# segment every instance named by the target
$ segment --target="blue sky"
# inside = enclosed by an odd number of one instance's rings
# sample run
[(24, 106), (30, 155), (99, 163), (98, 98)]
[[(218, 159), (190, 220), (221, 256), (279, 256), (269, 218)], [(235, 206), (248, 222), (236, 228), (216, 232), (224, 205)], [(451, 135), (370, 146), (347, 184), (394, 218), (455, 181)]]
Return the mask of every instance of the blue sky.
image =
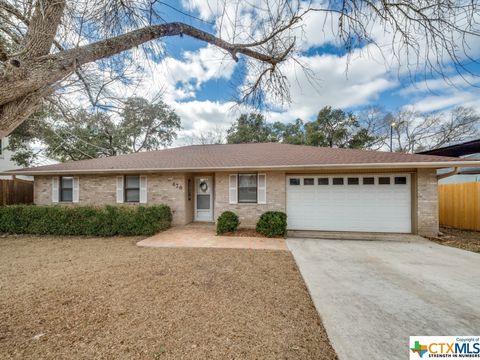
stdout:
[[(354, 111), (369, 105), (378, 105), (392, 111), (404, 107), (409, 107), (422, 112), (443, 111), (455, 106), (471, 106), (480, 110), (480, 89), (467, 84), (456, 71), (446, 71), (448, 83), (440, 77), (416, 71), (409, 75), (406, 66), (389, 57), (389, 48), (383, 48), (384, 54), (370, 46), (354, 49), (346, 72), (347, 60), (346, 50), (336, 45), (335, 32), (322, 28), (324, 14), (316, 13), (305, 19), (302, 38), (298, 55), (316, 76), (314, 85), (294, 65), (285, 65), (284, 72), (289, 80), (292, 103), (279, 110), (266, 112), (267, 121), (290, 122), (298, 117), (310, 121), (322, 107), (328, 105)], [(230, 57), (214, 47), (188, 37), (164, 39), (164, 56), (151, 59), (144, 72), (140, 86), (119, 89), (125, 95), (138, 95), (153, 98), (159, 94), (175, 109), (182, 119), (183, 128), (178, 144), (185, 137), (219, 127), (227, 128), (243, 109), (234, 106), (232, 101), (238, 94), (238, 89), (246, 75), (245, 60), (235, 63)], [(179, 13), (166, 6), (161, 7), (163, 18), (168, 21), (182, 21), (219, 35), (218, 4), (222, 1), (184, 0), (177, 2), (169, 2), (172, 6), (203, 19), (199, 21)], [(382, 29), (373, 28), (373, 33), (379, 43), (388, 45), (389, 37)], [(480, 42), (474, 38), (470, 45), (473, 50), (471, 56), (480, 57)], [(464, 72), (464, 76), (473, 84), (480, 85), (480, 80)], [(471, 70), (480, 74), (480, 65), (470, 64)], [(237, 1), (236, 6), (247, 6), (245, 1)]]

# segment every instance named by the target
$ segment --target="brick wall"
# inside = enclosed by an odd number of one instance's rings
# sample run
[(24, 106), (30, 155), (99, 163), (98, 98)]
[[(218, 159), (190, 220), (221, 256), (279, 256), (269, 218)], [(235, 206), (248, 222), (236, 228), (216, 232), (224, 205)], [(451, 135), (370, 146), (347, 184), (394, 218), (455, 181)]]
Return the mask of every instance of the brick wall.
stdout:
[(34, 204), (41, 205), (46, 205), (51, 204), (52, 198), (52, 192), (51, 188), (52, 184), (52, 178), (49, 176), (34, 176)]
[[(285, 211), (286, 201), (285, 172), (267, 172), (267, 204), (229, 204), (229, 172), (216, 172), (214, 178), (215, 187), (214, 206), (214, 212), (215, 220), (224, 210), (231, 210), (238, 214), (243, 227), (254, 227), (260, 215), (266, 211), (273, 210)], [(178, 226), (193, 221), (194, 187), (193, 174), (174, 173), (170, 174), (147, 174), (148, 192), (148, 204), (164, 203), (170, 206), (173, 212), (173, 223)], [(417, 173), (416, 186), (416, 192), (417, 196), (414, 216), (416, 221), (416, 230), (419, 235), (432, 236), (437, 234), (439, 229), (438, 216), (437, 185), (436, 171), (432, 169), (419, 169)], [(80, 180), (80, 204), (116, 204), (116, 175), (81, 175)], [(51, 192), (52, 176), (35, 176), (34, 191), (34, 204), (46, 205), (51, 203), (52, 196)], [(189, 177), (192, 182), (192, 198), (188, 201), (187, 190)]]
[[(187, 207), (190, 202), (186, 198), (186, 182), (185, 175), (180, 173), (174, 173), (170, 174), (147, 174), (147, 204), (165, 204), (171, 207), (173, 214), (173, 224), (178, 225), (185, 224), (191, 221)], [(79, 175), (79, 204), (116, 204), (116, 179), (117, 175)], [(34, 203), (40, 205), (47, 205), (52, 204), (52, 176), (35, 176), (34, 189)]]
[(229, 177), (230, 173), (215, 173), (215, 187), (214, 210), (215, 220), (224, 211), (229, 210), (234, 212), (239, 216), (241, 223), (240, 227), (255, 227), (257, 221), (260, 215), (269, 210), (285, 211), (286, 200), (285, 172), (267, 172), (267, 204), (229, 204)]
[(438, 208), (437, 185), (437, 177), (435, 169), (418, 169), (417, 176), (417, 204), (416, 208), (417, 216), (417, 234), (424, 236), (436, 236), (439, 231)]

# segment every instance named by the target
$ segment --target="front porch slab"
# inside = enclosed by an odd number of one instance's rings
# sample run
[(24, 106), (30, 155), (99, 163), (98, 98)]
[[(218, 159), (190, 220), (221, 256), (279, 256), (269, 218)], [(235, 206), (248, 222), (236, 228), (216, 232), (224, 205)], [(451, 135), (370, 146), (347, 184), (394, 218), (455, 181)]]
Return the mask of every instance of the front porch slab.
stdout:
[(215, 232), (215, 225), (211, 223), (192, 223), (187, 225), (174, 227), (161, 233), (156, 234), (137, 243), (138, 246), (147, 247), (155, 247), (159, 248), (163, 247), (170, 248), (182, 247), (205, 248), (219, 248), (242, 249), (252, 249), (279, 250), (288, 251), (285, 240), (280, 238), (247, 237), (225, 236), (217, 236)]

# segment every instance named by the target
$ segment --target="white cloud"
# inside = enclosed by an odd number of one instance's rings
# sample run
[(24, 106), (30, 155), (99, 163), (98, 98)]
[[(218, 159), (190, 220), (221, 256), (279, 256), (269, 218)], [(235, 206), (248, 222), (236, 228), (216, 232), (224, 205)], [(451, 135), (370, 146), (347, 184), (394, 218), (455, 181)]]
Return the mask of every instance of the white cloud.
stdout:
[(194, 98), (197, 92), (201, 90), (201, 86), (206, 82), (210, 80), (221, 79), (229, 79), (234, 71), (235, 62), (223, 52), (214, 46), (209, 45), (194, 52), (184, 52), (182, 58), (178, 59), (171, 57), (167, 57), (156, 63), (151, 61), (146, 64), (144, 73), (139, 85), (135, 91), (137, 95), (143, 96), (148, 98), (161, 92), (165, 101), (173, 101)]
[(418, 94), (424, 92), (436, 92), (447, 91), (453, 88), (460, 89), (465, 89), (471, 84), (476, 86), (480, 85), (480, 78), (470, 75), (466, 74), (462, 76), (460, 75), (455, 75), (446, 78), (430, 79), (423, 81), (419, 81), (410, 85), (410, 86), (401, 89), (397, 92), (399, 95), (406, 96)]
[(342, 108), (348, 108), (366, 104), (376, 100), (381, 93), (396, 86), (396, 79), (390, 75), (386, 67), (377, 64), (367, 55), (361, 56), (357, 53), (358, 59), (350, 64), (346, 73), (346, 65), (348, 60), (346, 56), (324, 55), (319, 55), (308, 57), (302, 57), (301, 61), (313, 72), (316, 79), (312, 79), (295, 64), (291, 63), (284, 67), (284, 73), (290, 81), (290, 89), (292, 104), (281, 113), (271, 113), (269, 117), (274, 120), (283, 121), (289, 121), (298, 117), (306, 120), (313, 116), (323, 107), (327, 105)]
[(472, 107), (480, 111), (480, 79), (470, 75), (453, 75), (450, 77), (428, 80), (415, 83), (405, 88), (399, 90), (397, 94), (408, 99), (410, 103), (404, 107), (422, 112), (427, 112), (443, 110), (457, 106)]
[(414, 109), (420, 112), (428, 112), (448, 109), (448, 108), (460, 106), (468, 107), (472, 107), (479, 111), (480, 111), (480, 91), (477, 90), (468, 92), (455, 89), (454, 89), (443, 95), (434, 95), (423, 97), (418, 100), (414, 100), (409, 104), (404, 107), (407, 108)]
[(181, 117), (183, 129), (178, 134), (178, 139), (174, 142), (174, 146), (184, 145), (186, 138), (208, 132), (209, 131), (219, 129), (227, 129), (231, 124), (239, 115), (243, 111), (235, 103), (231, 102), (201, 101), (194, 100), (185, 102), (177, 103), (173, 106), (177, 114)]
[(222, 126), (233, 121), (235, 117), (240, 113), (234, 102), (199, 101), (194, 100), (185, 102), (177, 103), (173, 106), (176, 112), (182, 119), (182, 124), (185, 134), (192, 132), (200, 132), (212, 129), (218, 126)]

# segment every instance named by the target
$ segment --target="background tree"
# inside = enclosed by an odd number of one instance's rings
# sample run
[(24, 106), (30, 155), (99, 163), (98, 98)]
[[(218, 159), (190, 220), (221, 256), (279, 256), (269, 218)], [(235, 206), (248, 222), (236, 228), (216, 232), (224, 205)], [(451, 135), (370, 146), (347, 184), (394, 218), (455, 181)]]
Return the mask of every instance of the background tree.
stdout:
[(210, 130), (201, 132), (197, 134), (192, 135), (185, 137), (184, 141), (186, 145), (199, 145), (218, 144), (222, 144), (226, 142), (226, 130), (221, 127), (216, 127)]
[[(241, 101), (259, 102), (268, 97), (270, 103), (277, 105), (289, 100), (288, 91), (288, 80), (282, 73), (282, 63), (291, 60), (301, 65), (302, 44), (298, 39), (307, 14), (314, 11), (325, 13), (324, 27), (331, 27), (336, 38), (333, 42), (349, 53), (365, 44), (375, 44), (380, 51), (397, 59), (405, 57), (407, 66), (417, 66), (410, 72), (415, 74), (419, 69), (427, 73), (436, 73), (444, 76), (452, 67), (460, 73), (471, 72), (472, 66), (466, 67), (463, 61), (476, 62), (469, 54), (472, 41), (479, 36), (478, 25), (479, 8), (476, 1), (449, 0), (383, 1), (350, 0), (339, 3), (333, 0), (320, 3), (284, 0), (271, 0), (261, 6), (237, 0), (233, 12), (226, 10), (227, 2), (216, 1), (216, 6), (205, 5), (215, 9), (213, 31), (203, 30), (205, 24), (195, 20), (195, 16), (164, 2), (137, 0), (128, 1), (114, 0), (108, 2), (59, 0), (0, 0), (0, 32), (3, 38), (0, 59), (0, 137), (6, 136), (31, 115), (45, 98), (49, 98), (68, 86), (70, 80), (79, 80), (94, 105), (98, 96), (94, 96), (90, 80), (95, 76), (85, 76), (92, 69), (87, 65), (101, 61), (100, 70), (109, 71), (120, 77), (126, 66), (136, 61), (124, 53), (143, 44), (145, 53), (160, 52), (161, 47), (153, 40), (177, 36), (188, 36), (218, 47), (238, 62), (240, 54), (245, 56), (245, 68), (248, 72), (242, 87)], [(163, 10), (166, 6), (191, 19), (197, 21), (195, 25), (165, 20)], [(380, 32), (388, 35), (389, 47), (375, 36)], [(100, 84), (98, 92), (103, 91), (104, 86)], [(12, 47), (3, 46), (7, 41)]]
[(359, 123), (372, 138), (365, 145), (366, 148), (374, 150), (385, 150), (387, 145), (389, 145), (390, 127), (391, 121), (388, 120), (389, 114), (385, 109), (377, 105), (371, 105), (359, 110), (355, 114)]
[(384, 127), (390, 129), (391, 121), (395, 124), (393, 128), (393, 150), (398, 152), (413, 153), (425, 150), (441, 147), (451, 143), (456, 143), (464, 141), (470, 138), (480, 136), (480, 114), (472, 108), (458, 107), (449, 111), (423, 114), (413, 110), (400, 110), (385, 117), (386, 123)]
[(305, 124), (305, 130), (306, 144), (315, 146), (347, 148), (368, 148), (370, 144), (376, 140), (375, 136), (369, 133), (368, 129), (361, 126), (356, 116), (351, 113), (347, 113), (340, 109), (332, 109), (329, 105), (320, 110), (316, 120)]
[[(58, 107), (45, 107), (43, 112), (37, 114), (15, 130), (10, 137), (9, 149), (16, 151), (13, 159), (18, 165), (25, 166), (31, 165), (41, 156), (60, 161), (88, 159), (158, 149), (171, 145), (172, 141), (176, 138), (176, 133), (180, 128), (180, 119), (173, 110), (161, 101), (152, 103), (142, 98), (130, 98), (125, 101), (124, 106), (116, 120), (111, 114), (104, 112), (89, 112), (82, 109), (72, 112), (68, 110), (60, 111)], [(41, 152), (33, 150), (32, 143), (40, 143), (42, 148)]]
[(163, 102), (159, 101), (152, 103), (142, 98), (130, 98), (125, 101), (125, 105), (120, 115), (122, 121), (117, 125), (126, 139), (128, 146), (132, 152), (155, 150), (170, 145), (177, 136), (176, 131), (181, 128), (181, 121), (178, 115), (167, 105)]
[(237, 119), (235, 121), (227, 131), (227, 143), (231, 144), (246, 143), (252, 143), (275, 142), (278, 140), (275, 135), (271, 125), (267, 123), (263, 115), (261, 114), (252, 113), (248, 114), (243, 114)]
[(305, 134), (304, 122), (300, 119), (296, 119), (293, 123), (286, 123), (277, 122), (272, 125), (272, 130), (277, 141), (279, 141), (283, 143), (299, 145), (306, 143)]

